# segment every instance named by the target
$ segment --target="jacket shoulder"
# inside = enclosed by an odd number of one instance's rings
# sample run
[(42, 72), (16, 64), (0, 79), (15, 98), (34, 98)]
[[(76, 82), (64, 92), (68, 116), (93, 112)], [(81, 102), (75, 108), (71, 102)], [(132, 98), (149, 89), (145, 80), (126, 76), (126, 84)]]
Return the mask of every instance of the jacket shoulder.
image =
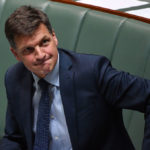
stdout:
[(31, 74), (30, 71), (28, 71), (24, 65), (22, 64), (24, 63), (19, 62), (8, 68), (7, 72), (6, 70), (5, 79), (5, 85), (6, 83), (10, 84), (17, 81), (22, 80), (27, 74)]
[(91, 54), (79, 53), (67, 50), (61, 49), (59, 49), (59, 52), (61, 56), (65, 57), (69, 57), (73, 63), (81, 63), (81, 65), (87, 64), (86, 65), (89, 63), (95, 63), (97, 62), (102, 63), (109, 62), (108, 58), (104, 56), (100, 55)]

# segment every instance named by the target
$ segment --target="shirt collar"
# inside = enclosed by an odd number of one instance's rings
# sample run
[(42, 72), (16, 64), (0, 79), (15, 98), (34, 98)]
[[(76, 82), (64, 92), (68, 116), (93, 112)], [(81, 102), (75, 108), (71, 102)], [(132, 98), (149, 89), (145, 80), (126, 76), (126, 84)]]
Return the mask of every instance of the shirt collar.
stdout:
[[(46, 75), (44, 79), (49, 83), (55, 86), (58, 86), (59, 88), (59, 52), (58, 54), (58, 58), (55, 66), (53, 70)], [(40, 78), (33, 73), (32, 74), (35, 82), (35, 86), (37, 86), (37, 84)]]

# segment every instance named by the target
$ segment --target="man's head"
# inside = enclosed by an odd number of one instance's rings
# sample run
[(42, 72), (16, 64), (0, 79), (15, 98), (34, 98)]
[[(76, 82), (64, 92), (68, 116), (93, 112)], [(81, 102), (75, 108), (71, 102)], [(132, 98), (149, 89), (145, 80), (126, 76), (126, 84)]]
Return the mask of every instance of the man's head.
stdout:
[(13, 14), (7, 19), (5, 26), (5, 33), (8, 40), (12, 48), (16, 49), (15, 41), (15, 37), (19, 35), (32, 35), (32, 34), (38, 27), (41, 23), (45, 25), (51, 34), (52, 32), (52, 28), (48, 18), (46, 14), (39, 10), (35, 8), (28, 6), (21, 6), (21, 7), (15, 10)]
[(10, 43), (12, 53), (13, 53), (17, 60), (22, 61), (27, 68), (38, 76), (40, 77), (44, 77), (48, 72), (52, 71), (57, 61), (58, 53), (57, 48), (58, 42), (55, 34), (51, 27), (50, 23), (46, 14), (39, 10), (35, 8), (28, 6), (23, 6), (19, 8), (7, 19), (5, 26), (5, 30), (6, 36), (8, 40)]

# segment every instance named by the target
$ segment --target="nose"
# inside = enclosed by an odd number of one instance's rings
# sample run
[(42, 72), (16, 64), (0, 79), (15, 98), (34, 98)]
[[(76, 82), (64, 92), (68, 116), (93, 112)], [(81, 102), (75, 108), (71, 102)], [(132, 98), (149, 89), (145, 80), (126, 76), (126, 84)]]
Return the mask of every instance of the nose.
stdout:
[(35, 56), (37, 61), (43, 59), (45, 56), (45, 54), (39, 46), (37, 45), (35, 48), (35, 53), (36, 51)]

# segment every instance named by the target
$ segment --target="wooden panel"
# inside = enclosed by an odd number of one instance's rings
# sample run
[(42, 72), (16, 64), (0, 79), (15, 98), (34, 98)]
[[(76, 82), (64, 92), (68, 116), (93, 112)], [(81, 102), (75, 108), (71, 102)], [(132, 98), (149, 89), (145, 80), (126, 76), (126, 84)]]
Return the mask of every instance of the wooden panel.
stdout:
[(64, 3), (78, 6), (88, 8), (95, 10), (104, 12), (109, 13), (116, 15), (125, 17), (130, 18), (144, 22), (149, 23), (150, 25), (150, 19), (143, 17), (130, 14), (116, 10), (114, 10), (110, 9), (97, 6), (89, 5), (90, 4), (85, 4), (77, 2), (70, 0), (50, 0), (52, 1)]

